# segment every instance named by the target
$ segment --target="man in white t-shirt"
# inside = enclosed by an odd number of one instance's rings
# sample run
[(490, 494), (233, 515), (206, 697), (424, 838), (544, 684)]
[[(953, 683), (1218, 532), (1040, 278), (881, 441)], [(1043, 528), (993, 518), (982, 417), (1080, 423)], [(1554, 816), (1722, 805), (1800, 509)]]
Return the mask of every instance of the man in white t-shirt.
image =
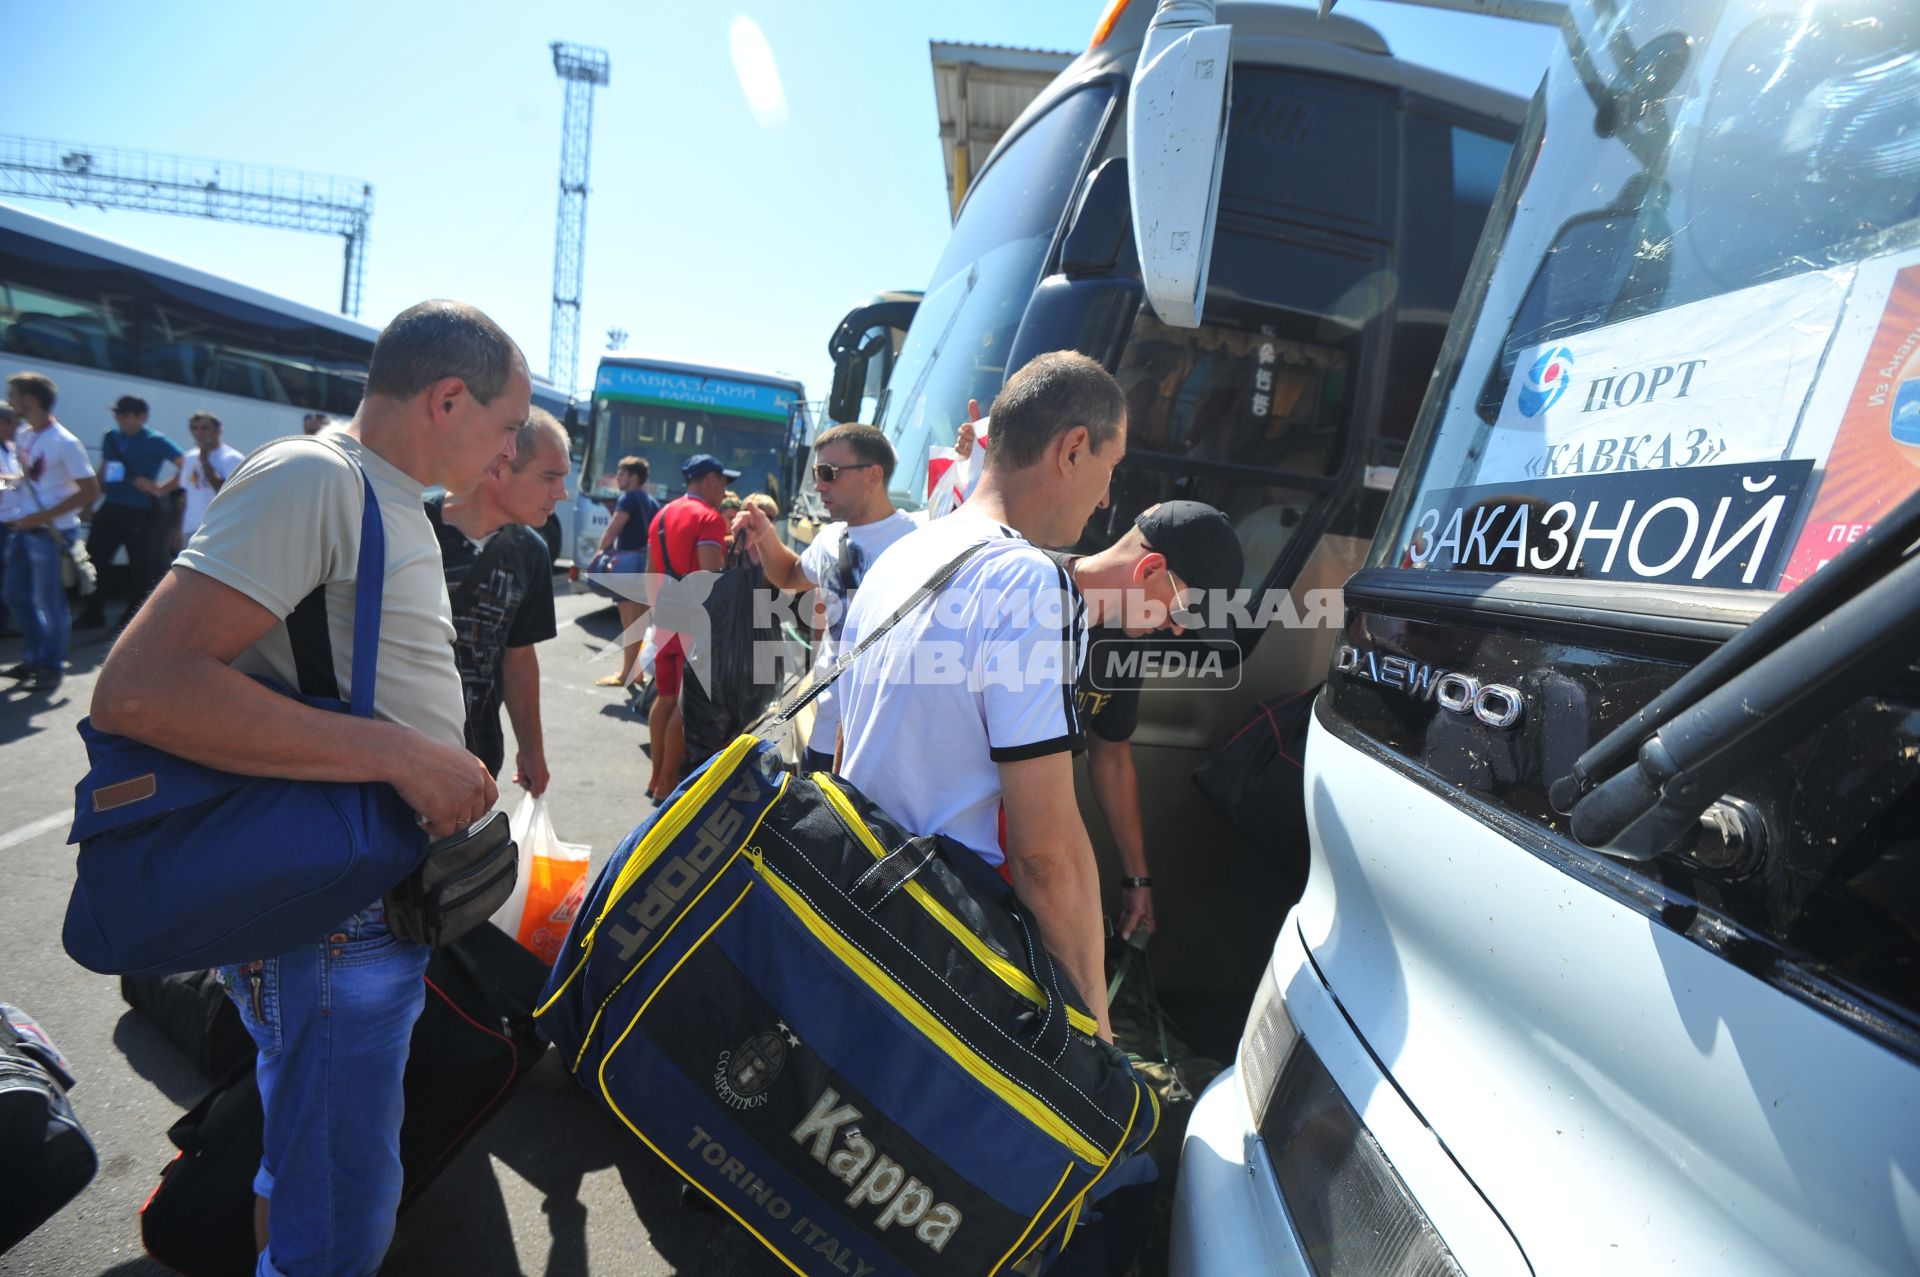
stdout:
[[(493, 807), (498, 792), (484, 765), (465, 749), (465, 705), (439, 544), (422, 504), (426, 486), (469, 492), (495, 458), (509, 458), (532, 405), (525, 357), (499, 326), (472, 306), (436, 300), (409, 308), (375, 342), (361, 408), (345, 429), (263, 445), (223, 486), (204, 523), (112, 649), (95, 685), (93, 725), (208, 766), (248, 775), (391, 785), (436, 839), (466, 828)], [(256, 1073), (264, 1111), (264, 1155), (254, 1181), (260, 1273), (373, 1273), (389, 1245), (401, 1191), (402, 1080), (412, 1027), (423, 1005), (427, 947), (396, 938), (377, 899), (304, 945), (218, 970), (260, 1052)], [(351, 697), (355, 583), (367, 487), (378, 503), (386, 545), (373, 718), (365, 719), (306, 705), (247, 676), (268, 675), (311, 696)]]
[(222, 422), (210, 412), (200, 411), (189, 416), (189, 429), (196, 446), (181, 457), (176, 473), (159, 491), (163, 494), (179, 489), (185, 493), (173, 549), (177, 550), (188, 542), (201, 525), (214, 496), (245, 460), (245, 454), (222, 442)]
[[(883, 433), (870, 425), (849, 422), (824, 431), (814, 442), (814, 477), (824, 505), (837, 521), (827, 524), (798, 556), (782, 542), (772, 522), (758, 508), (746, 507), (734, 521), (735, 534), (744, 532), (757, 553), (769, 584), (797, 594), (817, 588), (825, 633), (816, 650), (816, 677), (833, 663), (848, 608), (868, 570), (884, 551), (926, 520), (895, 509), (887, 491), (895, 463), (894, 449)], [(807, 770), (831, 770), (839, 721), (838, 707), (830, 689), (814, 701), (816, 711), (804, 761)]]
[(3, 586), (8, 605), (25, 640), (23, 662), (3, 672), (30, 691), (52, 691), (63, 678), (70, 637), (70, 617), (59, 565), (79, 524), (79, 512), (99, 497), (101, 489), (84, 445), (51, 415), (58, 393), (55, 383), (42, 374), (21, 371), (7, 378), (7, 400), (21, 421), (14, 438), (14, 458), (22, 476), (7, 501), (5, 516), (9, 530)]
[(1125, 404), (1119, 385), (1097, 362), (1070, 351), (1039, 356), (1011, 378), (992, 404), (993, 440), (979, 484), (961, 509), (903, 537), (867, 572), (843, 630), (842, 643), (856, 646), (967, 546), (984, 543), (935, 598), (923, 604), (852, 664), (839, 685), (844, 776), (916, 835), (946, 834), (1000, 869), (1110, 1040), (1104, 980), (1101, 909), (1093, 850), (1075, 799), (1071, 756), (1083, 746), (1072, 687), (1085, 653), (1083, 605), (1064, 569), (1036, 548), (1075, 542), (1093, 511), (1105, 504), (1110, 476), (1125, 450)]

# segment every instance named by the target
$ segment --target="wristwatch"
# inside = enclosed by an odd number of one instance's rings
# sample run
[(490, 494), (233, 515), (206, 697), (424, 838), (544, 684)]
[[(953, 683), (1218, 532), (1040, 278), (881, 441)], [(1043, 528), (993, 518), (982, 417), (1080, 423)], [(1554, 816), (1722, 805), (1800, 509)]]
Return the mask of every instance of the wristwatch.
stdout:
[(1152, 876), (1128, 876), (1120, 879), (1120, 883), (1123, 888), (1151, 888), (1153, 884)]

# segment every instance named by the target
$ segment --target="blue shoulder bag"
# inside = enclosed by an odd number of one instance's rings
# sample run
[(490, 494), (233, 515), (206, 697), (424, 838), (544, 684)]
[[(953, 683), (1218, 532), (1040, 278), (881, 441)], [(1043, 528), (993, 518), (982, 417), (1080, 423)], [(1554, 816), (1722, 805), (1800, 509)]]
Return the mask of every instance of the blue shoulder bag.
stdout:
[[(79, 726), (92, 767), (76, 788), (75, 820), (68, 842), (79, 844), (77, 875), (63, 928), (63, 944), (74, 961), (106, 974), (164, 974), (271, 957), (315, 940), (389, 891), (421, 865), (429, 844), (412, 811), (389, 784), (300, 781), (233, 774), (206, 767), (121, 736), (99, 732), (84, 718)], [(297, 695), (266, 679), (269, 687), (316, 707), (372, 718), (386, 557), (383, 524), (371, 483), (361, 471), (365, 498), (357, 569), (350, 705), (328, 697)]]

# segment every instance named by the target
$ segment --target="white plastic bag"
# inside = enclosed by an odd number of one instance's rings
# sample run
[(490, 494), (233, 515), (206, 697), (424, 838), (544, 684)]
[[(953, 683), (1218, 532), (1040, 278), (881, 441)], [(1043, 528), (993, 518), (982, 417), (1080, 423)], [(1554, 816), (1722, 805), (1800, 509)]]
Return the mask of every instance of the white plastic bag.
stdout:
[(510, 819), (512, 835), (518, 847), (519, 869), (513, 893), (490, 920), (551, 966), (588, 889), (590, 846), (562, 842), (555, 832), (545, 799), (526, 793)]

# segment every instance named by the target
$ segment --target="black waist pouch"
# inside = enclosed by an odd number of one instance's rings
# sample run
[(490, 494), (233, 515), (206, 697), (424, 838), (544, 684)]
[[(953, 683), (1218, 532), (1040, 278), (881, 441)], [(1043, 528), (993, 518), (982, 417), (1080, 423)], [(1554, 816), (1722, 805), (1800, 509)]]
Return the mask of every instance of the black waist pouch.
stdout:
[(419, 868), (385, 896), (388, 928), (399, 938), (438, 947), (450, 943), (487, 920), (507, 901), (516, 881), (519, 857), (506, 813), (496, 811), (462, 833), (434, 843)]

